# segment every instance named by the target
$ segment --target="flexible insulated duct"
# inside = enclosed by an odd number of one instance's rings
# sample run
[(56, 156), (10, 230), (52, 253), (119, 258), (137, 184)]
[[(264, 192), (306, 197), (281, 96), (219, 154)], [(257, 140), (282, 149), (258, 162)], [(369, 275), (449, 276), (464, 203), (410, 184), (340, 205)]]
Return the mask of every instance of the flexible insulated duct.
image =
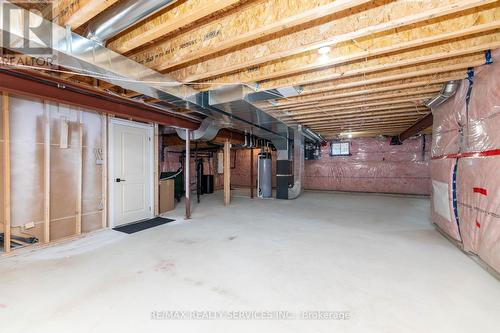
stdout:
[(441, 91), (437, 96), (425, 102), (426, 106), (432, 109), (437, 107), (445, 102), (455, 94), (457, 90), (460, 83), (460, 81), (450, 81), (446, 83), (445, 83), (442, 90)]
[(126, 0), (120, 2), (106, 11), (88, 24), (85, 34), (87, 38), (103, 43), (132, 26), (142, 21), (156, 13), (167, 6), (177, 1), (175, 0)]

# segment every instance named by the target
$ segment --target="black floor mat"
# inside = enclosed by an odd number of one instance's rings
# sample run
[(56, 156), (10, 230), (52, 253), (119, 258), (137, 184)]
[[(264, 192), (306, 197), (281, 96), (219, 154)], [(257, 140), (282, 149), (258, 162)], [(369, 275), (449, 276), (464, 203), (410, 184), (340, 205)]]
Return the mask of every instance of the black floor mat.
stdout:
[(144, 221), (134, 223), (114, 228), (112, 229), (114, 230), (129, 234), (131, 234), (144, 230), (175, 221), (175, 220), (170, 219), (166, 218), (157, 217), (152, 219)]

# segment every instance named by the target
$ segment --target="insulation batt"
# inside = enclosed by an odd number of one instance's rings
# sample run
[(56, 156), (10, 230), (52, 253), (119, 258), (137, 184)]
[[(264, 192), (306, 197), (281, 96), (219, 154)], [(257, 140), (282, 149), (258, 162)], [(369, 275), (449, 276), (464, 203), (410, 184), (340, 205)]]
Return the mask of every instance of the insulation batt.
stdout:
[[(500, 272), (500, 195), (498, 182), (500, 178), (500, 88), (500, 49), (492, 52), (493, 64), (486, 64), (475, 69), (469, 105), (467, 109), (466, 96), (470, 84), (468, 80), (463, 80), (457, 94), (444, 104), (433, 110), (434, 120), (433, 160), (431, 164), (431, 173), (433, 183), (447, 180), (448, 192), (452, 199), (453, 189), (450, 181), (453, 177), (453, 164), (457, 163), (456, 181), (457, 215), (454, 211), (453, 204), (449, 206), (451, 221), (444, 221), (439, 213), (439, 203), (443, 202), (442, 193), (433, 189), (432, 219), (439, 227), (455, 239), (461, 240), (464, 250), (477, 255), (490, 266)], [(457, 229), (459, 229), (461, 238), (457, 238)]]
[[(429, 167), (431, 136), (427, 135), (426, 139), (425, 152), (424, 151), (423, 137), (406, 140), (402, 145), (391, 146), (388, 138), (362, 138), (349, 140), (351, 156), (341, 157), (337, 156), (333, 157), (329, 155), (330, 145), (323, 147), (321, 159), (316, 161), (305, 161), (305, 172), (304, 185), (306, 190), (318, 190), (410, 194), (430, 195), (430, 176)], [(231, 172), (231, 183), (235, 186), (250, 186), (250, 150), (236, 150), (235, 168)], [(254, 180), (257, 180), (257, 155), (260, 150), (254, 149)], [(273, 151), (273, 186), (276, 186), (276, 155)]]
[[(453, 209), (453, 195), (452, 191), (453, 171), (457, 162), (456, 159), (444, 159), (440, 160), (435, 160), (431, 161), (431, 170), (433, 198), (431, 201), (431, 214), (433, 222), (435, 223), (450, 236), (457, 241), (461, 241), (461, 238), (458, 226)], [(440, 191), (440, 186), (444, 187), (444, 189)]]
[(390, 145), (390, 138), (361, 138), (349, 140), (351, 156), (329, 156), (330, 145), (323, 147), (321, 159), (316, 161), (306, 161), (305, 168), (305, 189), (362, 192), (370, 192), (408, 194), (421, 194), (426, 195), (430, 194), (429, 153), (431, 138), (426, 136), (427, 144), (424, 152), (423, 137), (409, 139), (401, 145)]

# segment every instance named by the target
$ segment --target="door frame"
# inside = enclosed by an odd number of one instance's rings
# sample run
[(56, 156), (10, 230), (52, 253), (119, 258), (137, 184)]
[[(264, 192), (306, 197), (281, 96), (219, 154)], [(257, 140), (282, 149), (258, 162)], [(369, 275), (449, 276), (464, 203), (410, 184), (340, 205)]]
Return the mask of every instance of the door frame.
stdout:
[(115, 227), (114, 212), (114, 181), (116, 177), (114, 177), (114, 126), (119, 125), (144, 129), (148, 130), (150, 139), (149, 144), (150, 175), (149, 180), (150, 184), (149, 199), (151, 210), (150, 218), (155, 218), (155, 213), (154, 209), (155, 203), (154, 195), (155, 191), (155, 181), (154, 181), (156, 166), (155, 168), (154, 137), (154, 125), (152, 124), (137, 122), (118, 118), (110, 117), (108, 120), (108, 187), (108, 227), (111, 228)]

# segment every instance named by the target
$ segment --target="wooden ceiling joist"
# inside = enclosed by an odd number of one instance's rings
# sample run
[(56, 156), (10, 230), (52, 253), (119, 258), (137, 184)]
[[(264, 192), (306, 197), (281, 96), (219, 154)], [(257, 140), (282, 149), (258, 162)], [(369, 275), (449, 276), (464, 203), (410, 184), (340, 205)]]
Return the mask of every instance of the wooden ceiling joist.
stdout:
[(326, 111), (329, 112), (346, 110), (359, 109), (378, 106), (397, 105), (418, 106), (423, 105), (423, 102), (435, 96), (435, 94), (430, 94), (426, 95), (420, 95), (412, 97), (401, 98), (391, 99), (385, 101), (381, 101), (366, 103), (356, 103), (348, 104), (338, 107), (322, 107), (302, 109), (299, 111), (289, 111), (285, 113), (292, 115), (309, 115), (313, 114), (322, 113)]
[(371, 125), (376, 124), (394, 125), (403, 123), (412, 125), (411, 124), (417, 121), (423, 117), (414, 116), (412, 117), (404, 117), (397, 120), (395, 119), (390, 119), (386, 118), (384, 119), (362, 120), (353, 121), (337, 122), (335, 124), (331, 123), (332, 124), (326, 124), (322, 126), (308, 125), (307, 126), (315, 130), (324, 130), (332, 128), (338, 128), (347, 126), (351, 126), (354, 124), (358, 126), (373, 126)]
[[(411, 113), (412, 112), (422, 114), (426, 113), (430, 111), (427, 107), (401, 107), (397, 108), (375, 108), (368, 110), (359, 110), (329, 114), (321, 116), (322, 115), (314, 116), (316, 117), (302, 118), (298, 117), (297, 120), (309, 123), (315, 122), (319, 123), (333, 119), (337, 117), (355, 117), (363, 115), (370, 116), (388, 115), (395, 114)], [(291, 118), (295, 120), (295, 116)]]
[[(378, 130), (362, 130), (350, 131), (348, 137), (346, 131), (333, 131), (323, 132), (323, 137), (326, 139), (334, 139), (338, 140), (338, 139), (342, 140), (348, 138), (376, 137), (381, 135), (388, 136), (395, 136), (400, 133), (402, 129), (401, 129), (390, 130), (392, 129)], [(383, 134), (380, 133), (383, 132)]]
[(411, 125), (411, 121), (410, 123), (402, 124), (377, 125), (373, 126), (374, 125), (366, 126), (350, 126), (336, 127), (326, 128), (322, 130), (322, 133), (338, 133), (336, 134), (363, 131), (372, 131), (376, 130), (381, 131), (381, 130), (399, 132), (404, 129)]
[(295, 27), (371, 2), (367, 0), (297, 0), (293, 1), (283, 0), (261, 0), (253, 2), (237, 11), (214, 22), (208, 23), (133, 55), (132, 59), (160, 71), (175, 67), (195, 61), (199, 61), (205, 57), (234, 48), (240, 45), (247, 43), (289, 30)]
[[(379, 131), (375, 131), (372, 130), (368, 131), (364, 131), (350, 132), (349, 134), (349, 138), (358, 138), (375, 137), (381, 135)], [(325, 133), (325, 137), (328, 136), (328, 138), (333, 138), (343, 140), (344, 136), (340, 134), (343, 132), (331, 132), (329, 133)], [(390, 136), (394, 136), (398, 134), (400, 132), (396, 131), (384, 131), (385, 135)]]
[(396, 126), (409, 127), (420, 118), (416, 117), (411, 119), (385, 121), (387, 122), (381, 121), (368, 121), (360, 122), (362, 121), (356, 122), (357, 121), (349, 122), (342, 122), (335, 125), (314, 126), (309, 127), (314, 130), (342, 129), (348, 128), (352, 130), (353, 129), (357, 129), (366, 128), (364, 129), (373, 128), (377, 128), (391, 126)]
[(403, 109), (412, 109), (416, 111), (426, 108), (424, 105), (420, 105), (412, 101), (410, 102), (397, 102), (384, 104), (378, 103), (366, 106), (364, 105), (352, 106), (345, 108), (325, 108), (324, 110), (316, 109), (310, 109), (303, 112), (291, 113), (288, 112), (276, 113), (271, 114), (283, 121), (287, 121), (290, 119), (300, 120), (304, 121), (312, 119), (320, 119), (337, 116), (344, 115), (358, 114), (366, 112), (387, 111)]
[(349, 127), (337, 128), (326, 129), (320, 132), (326, 138), (332, 138), (339, 135), (343, 135), (355, 133), (368, 131), (373, 132), (373, 136), (378, 135), (394, 135), (398, 134), (409, 126), (411, 126), (411, 122), (410, 124), (406, 124), (395, 126), (396, 125), (382, 126), (353, 126)]
[(414, 123), (419, 119), (423, 117), (422, 115), (418, 115), (414, 116), (408, 117), (403, 117), (399, 119), (376, 119), (370, 120), (365, 119), (357, 120), (358, 119), (350, 120), (338, 121), (334, 123), (318, 125), (308, 125), (311, 129), (318, 130), (324, 130), (328, 128), (343, 128), (347, 126), (376, 126), (380, 124), (387, 125), (404, 124), (408, 124), (410, 125)]
[[(258, 107), (288, 124), (304, 124), (328, 138), (348, 132), (361, 136), (370, 135), (397, 135), (431, 112), (422, 103), (438, 93), (446, 81), (465, 79), (467, 68), (485, 64), (485, 50), (500, 48), (500, 0), (428, 0), (422, 1), (388, 0), (190, 0), (176, 3), (112, 39), (108, 46), (120, 53), (202, 91), (212, 90), (230, 84), (248, 84), (264, 90), (301, 85), (302, 93), (297, 96), (255, 103)], [(82, 29), (88, 21), (120, 0), (59, 0), (56, 4), (57, 22)], [(79, 81), (129, 97), (140, 97), (138, 93), (123, 90), (108, 83), (76, 76), (67, 79)], [(144, 103), (156, 103), (161, 101), (144, 96)]]
[[(409, 26), (405, 29), (399, 29), (376, 34), (362, 30), (354, 30), (343, 35), (333, 34), (332, 38), (339, 41), (330, 51), (327, 55), (318, 53), (318, 47), (312, 48), (302, 39), (291, 40), (287, 43), (279, 43), (280, 48), (267, 57), (261, 57), (254, 49), (263, 45), (254, 46), (241, 50), (169, 73), (183, 82), (193, 82), (226, 75), (220, 81), (261, 81), (267, 79), (296, 74), (302, 72), (314, 70), (348, 62), (424, 46), (482, 33), (496, 29), (500, 27), (500, 6), (496, 3), (493, 7), (489, 6), (480, 11), (461, 16), (453, 16), (443, 20), (436, 20), (435, 15), (433, 21), (423, 25), (415, 25), (414, 20), (408, 19)], [(356, 39), (352, 38), (354, 31), (358, 36), (361, 32), (368, 34), (360, 36)], [(421, 13), (419, 17), (424, 18), (432, 17), (431, 13), (426, 15)], [(241, 52), (251, 52), (244, 57)], [(382, 6), (376, 10), (383, 10)], [(445, 11), (439, 13), (444, 15)], [(431, 12), (435, 13), (435, 8)]]
[(444, 82), (455, 79), (462, 79), (466, 77), (467, 65), (474, 67), (484, 64), (484, 58), (478, 55), (475, 60), (467, 64), (442, 64), (442, 67), (434, 67), (430, 68), (418, 66), (419, 67), (409, 68), (405, 71), (395, 70), (384, 72), (368, 74), (362, 76), (335, 80), (330, 82), (323, 82), (304, 86), (304, 89), (300, 96), (306, 96), (330, 93), (333, 91), (345, 90), (349, 89), (377, 87), (384, 84), (399, 84), (411, 80), (417, 80), (421, 79), (426, 80), (446, 80), (436, 82)]
[(312, 107), (326, 107), (354, 103), (372, 101), (380, 100), (391, 99), (408, 96), (430, 94), (434, 94), (438, 92), (442, 89), (442, 85), (435, 85), (431, 87), (426, 87), (419, 89), (408, 89), (401, 91), (394, 92), (387, 94), (374, 94), (369, 97), (355, 98), (332, 98), (325, 100), (318, 101), (317, 103), (310, 102), (304, 106), (304, 104), (299, 104), (276, 107), (272, 108), (270, 111), (284, 110), (289, 112), (298, 110), (305, 109)]
[(438, 62), (442, 66), (446, 61), (450, 64), (467, 64), (473, 55), (484, 58), (483, 52), (490, 49), (495, 49), (500, 47), (500, 32), (495, 32), (477, 37), (422, 49), (394, 54), (394, 55), (368, 59), (364, 61), (334, 67), (323, 70), (311, 72), (280, 79), (266, 81), (261, 83), (261, 89), (265, 90), (280, 87), (285, 87), (302, 85), (333, 80), (345, 77), (366, 74), (404, 67), (417, 66), (420, 64), (425, 64), (430, 68)]
[[(276, 100), (274, 104), (277, 108), (288, 105), (299, 105), (302, 103), (307, 103), (316, 102), (338, 98), (362, 96), (366, 95), (369, 96), (373, 94), (389, 92), (397, 92), (413, 88), (417, 89), (421, 88), (442, 86), (443, 83), (449, 81), (463, 79), (464, 77), (464, 73), (459, 73), (454, 76), (433, 76), (412, 78), (395, 82), (379, 83), (381, 84), (336, 90), (331, 92), (307, 93), (294, 97), (290, 97), (282, 99)], [(258, 105), (262, 107), (267, 107), (269, 103), (265, 102)]]
[(421, 91), (422, 90), (429, 89), (438, 90), (442, 88), (442, 82), (438, 83), (428, 81), (427, 83), (417, 82), (410, 84), (403, 84), (391, 85), (378, 88), (350, 90), (343, 92), (322, 95), (315, 98), (305, 98), (301, 100), (290, 100), (286, 102), (282, 102), (273, 108), (272, 111), (277, 110), (285, 109), (288, 107), (292, 107), (304, 105), (314, 105), (324, 101), (337, 100), (343, 98), (363, 96), (367, 98), (373, 98), (379, 94), (382, 93), (392, 92), (394, 94), (406, 92), (411, 93), (415, 90)]
[(280, 117), (280, 119), (287, 120), (287, 118), (292, 118), (298, 120), (304, 121), (309, 120), (326, 120), (332, 116), (337, 115), (354, 114), (362, 112), (366, 113), (369, 112), (387, 111), (398, 110), (405, 110), (412, 109), (418, 112), (425, 112), (429, 110), (424, 106), (393, 105), (391, 106), (371, 107), (367, 107), (344, 111), (343, 109), (318, 112), (311, 114), (307, 114), (291, 115)]
[(58, 0), (54, 5), (54, 22), (62, 26), (68, 25), (73, 30), (78, 28), (92, 19), (100, 13), (118, 2), (120, 0)]
[[(418, 117), (424, 115), (425, 113), (416, 112), (414, 109), (409, 111), (401, 112), (393, 112), (389, 114), (359, 113), (350, 115), (340, 116), (330, 116), (328, 119), (329, 122), (336, 122), (337, 120), (362, 119), (366, 120), (369, 119), (394, 119), (408, 117), (412, 117), (416, 116)], [(302, 121), (302, 123), (306, 125), (311, 125), (324, 124), (327, 122), (324, 120), (322, 121)]]
[(125, 53), (135, 49), (184, 28), (192, 26), (195, 23), (212, 16), (222, 11), (227, 10), (244, 2), (243, 0), (215, 0), (211, 1), (203, 0), (191, 0), (179, 4), (179, 5), (151, 19), (144, 22), (129, 32), (115, 39), (108, 44), (108, 47), (119, 53)]

